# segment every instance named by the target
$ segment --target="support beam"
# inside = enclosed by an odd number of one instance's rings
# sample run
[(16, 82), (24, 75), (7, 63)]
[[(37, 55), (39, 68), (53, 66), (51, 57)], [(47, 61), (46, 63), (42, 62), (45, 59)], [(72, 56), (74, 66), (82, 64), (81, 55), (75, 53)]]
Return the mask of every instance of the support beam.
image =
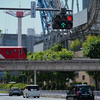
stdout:
[(36, 85), (36, 70), (34, 70), (34, 85)]
[[(48, 8), (36, 8), (36, 11), (60, 11), (60, 9)], [(0, 10), (30, 10), (31, 12), (31, 8), (2, 8), (4, 7), (0, 8)], [(65, 11), (69, 12), (73, 12), (73, 10), (66, 9), (68, 10)]]
[(29, 86), (31, 83), (31, 71), (29, 71)]

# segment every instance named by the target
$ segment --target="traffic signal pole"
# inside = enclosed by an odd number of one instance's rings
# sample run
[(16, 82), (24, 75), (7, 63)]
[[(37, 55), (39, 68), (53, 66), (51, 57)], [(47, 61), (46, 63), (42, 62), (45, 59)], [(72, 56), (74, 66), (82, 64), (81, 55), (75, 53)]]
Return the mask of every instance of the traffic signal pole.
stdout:
[[(47, 8), (36, 8), (36, 11), (60, 11), (60, 9)], [(0, 8), (0, 10), (31, 10), (31, 8), (2, 8), (4, 7)], [(73, 10), (66, 10), (66, 12), (73, 12)]]

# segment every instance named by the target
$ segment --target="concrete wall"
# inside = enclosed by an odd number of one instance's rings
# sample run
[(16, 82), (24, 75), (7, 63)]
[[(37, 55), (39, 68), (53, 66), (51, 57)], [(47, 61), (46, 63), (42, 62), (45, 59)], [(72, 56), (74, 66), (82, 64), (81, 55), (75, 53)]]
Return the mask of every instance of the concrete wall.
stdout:
[(74, 53), (77, 58), (78, 57), (83, 57), (82, 54), (83, 54), (83, 50), (75, 52)]
[[(92, 78), (92, 77), (85, 73), (85, 71), (79, 71), (78, 75), (75, 79), (76, 82), (83, 82), (81, 83), (87, 82), (89, 84), (94, 84), (94, 82)], [(83, 75), (85, 77), (83, 81)]]

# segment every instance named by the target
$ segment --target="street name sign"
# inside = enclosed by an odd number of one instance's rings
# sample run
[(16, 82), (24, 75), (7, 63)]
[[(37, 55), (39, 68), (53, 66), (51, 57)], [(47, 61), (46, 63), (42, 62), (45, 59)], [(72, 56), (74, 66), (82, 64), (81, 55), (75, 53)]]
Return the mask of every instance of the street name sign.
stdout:
[(32, 1), (31, 4), (31, 18), (36, 18), (36, 2)]

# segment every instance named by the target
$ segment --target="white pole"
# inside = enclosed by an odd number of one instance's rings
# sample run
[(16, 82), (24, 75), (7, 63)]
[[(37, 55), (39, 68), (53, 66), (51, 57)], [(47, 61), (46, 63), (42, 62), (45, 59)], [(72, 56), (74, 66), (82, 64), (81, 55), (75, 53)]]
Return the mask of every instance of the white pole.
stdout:
[(20, 18), (22, 17), (18, 18), (18, 46), (22, 46), (22, 40), (21, 36), (22, 30), (22, 18)]

